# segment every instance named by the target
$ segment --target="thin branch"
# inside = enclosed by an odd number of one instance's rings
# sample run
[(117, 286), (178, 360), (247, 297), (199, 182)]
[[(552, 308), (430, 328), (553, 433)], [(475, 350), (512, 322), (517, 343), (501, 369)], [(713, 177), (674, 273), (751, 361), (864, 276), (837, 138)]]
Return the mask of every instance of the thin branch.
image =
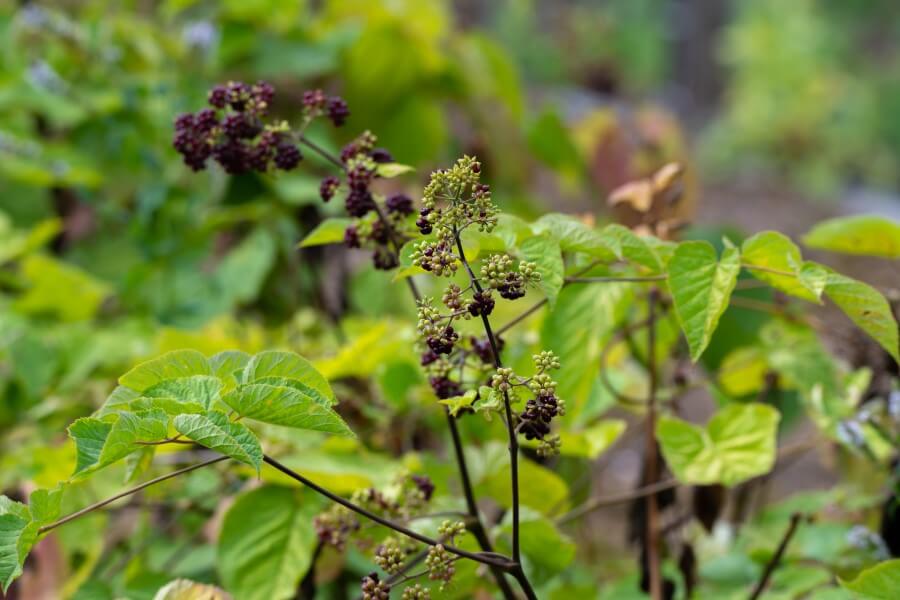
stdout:
[(782, 559), (791, 540), (804, 517), (803, 513), (795, 513), (791, 515), (789, 524), (774, 554), (766, 566), (761, 576), (748, 599), (750, 600), (756, 600), (761, 597), (772, 576)]
[[(431, 546), (439, 545), (440, 541), (410, 529), (372, 512), (322, 487), (282, 464), (268, 455), (263, 455), (263, 461), (289, 477), (301, 483), (305, 486), (352, 511), (377, 523), (413, 539)], [(505, 556), (494, 553), (483, 552), (475, 553), (464, 550), (451, 545), (444, 545), (445, 549), (451, 553), (487, 565), (494, 565), (511, 573), (518, 565), (517, 561), (512, 561)]]
[[(483, 526), (470, 478), (461, 439), (455, 418), (446, 410), (446, 415), (450, 431), (459, 473), (469, 516), (472, 520), (468, 528), (478, 542), (480, 547), (484, 551), (493, 552), (493, 546)], [(504, 575), (503, 571), (495, 567), (491, 566), (492, 573), (505, 598), (509, 600), (513, 600), (515, 595)]]
[[(645, 485), (652, 485), (658, 482), (659, 477), (657, 459), (658, 452), (655, 432), (656, 420), (656, 401), (657, 379), (656, 356), (656, 317), (659, 292), (655, 287), (648, 295), (648, 334), (647, 367), (649, 378), (645, 439), (645, 455), (647, 464)], [(653, 600), (662, 600), (663, 595), (660, 554), (659, 520), (657, 494), (649, 494), (646, 498), (646, 552), (648, 567), (650, 593)]]
[(343, 171), (345, 170), (345, 166), (340, 160), (340, 159), (327, 150), (303, 135), (299, 135), (298, 140), (299, 142), (305, 145), (318, 154), (336, 166)]
[(226, 460), (228, 456), (218, 456), (218, 457), (183, 468), (165, 475), (160, 476), (130, 489), (122, 492), (102, 501), (95, 503), (58, 520), (52, 523), (39, 527), (38, 534), (43, 534), (82, 516), (118, 500), (138, 492), (146, 488), (161, 482), (209, 465), (213, 464)]

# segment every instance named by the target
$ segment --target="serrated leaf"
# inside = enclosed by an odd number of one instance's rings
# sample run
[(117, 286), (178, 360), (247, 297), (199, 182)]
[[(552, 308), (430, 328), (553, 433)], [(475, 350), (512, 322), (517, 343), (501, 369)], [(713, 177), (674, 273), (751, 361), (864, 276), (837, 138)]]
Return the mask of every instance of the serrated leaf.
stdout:
[(40, 489), (33, 491), (29, 496), (29, 502), (28, 509), (32, 520), (42, 525), (55, 521), (59, 518), (61, 510), (62, 492), (62, 487), (50, 490)]
[(157, 409), (156, 411), (137, 413), (121, 412), (115, 420), (100, 419), (89, 417), (76, 420), (69, 428), (69, 433), (76, 445), (76, 475), (82, 475), (102, 468), (112, 464), (141, 448), (136, 442), (142, 441), (153, 442), (167, 438), (168, 415)]
[(871, 215), (839, 217), (816, 224), (803, 238), (803, 243), (809, 247), (851, 254), (873, 256), (888, 258), (900, 258), (900, 223), (883, 217)]
[(828, 281), (828, 268), (811, 261), (805, 261), (800, 268), (798, 276), (800, 283), (818, 299), (820, 299)]
[(179, 415), (174, 418), (175, 429), (183, 435), (199, 444), (250, 465), (259, 471), (262, 462), (263, 454), (258, 440), (254, 433), (241, 423), (231, 422), (225, 414), (214, 410), (205, 415)]
[(751, 478), (768, 472), (773, 467), (776, 453), (776, 434), (780, 415), (776, 409), (759, 403), (732, 404), (719, 411), (709, 422), (705, 428), (674, 417), (661, 417), (657, 425), (657, 437), (666, 462), (679, 480), (685, 483), (704, 485), (716, 483), (731, 486)]
[(352, 432), (337, 413), (314, 398), (295, 388), (266, 384), (250, 384), (231, 391), (222, 398), (224, 402), (242, 416), (267, 423), (300, 429), (305, 429), (349, 436), (353, 436)]
[(557, 297), (564, 283), (564, 265), (559, 242), (554, 239), (549, 233), (529, 237), (520, 244), (520, 250), (525, 260), (535, 263), (537, 272), (542, 276), (539, 286), (545, 295), (551, 308), (555, 305)]
[(415, 171), (414, 167), (408, 165), (397, 163), (379, 163), (376, 168), (376, 175), (385, 178), (392, 178)]
[(299, 247), (303, 248), (343, 242), (346, 228), (353, 223), (353, 219), (332, 217), (327, 219), (322, 222), (299, 243)]
[[(196, 375), (189, 377), (181, 377), (160, 382), (143, 391), (142, 395), (147, 398), (170, 399), (189, 405), (200, 405), (206, 410), (210, 409), (219, 398), (224, 383), (218, 377), (211, 375)], [(177, 414), (168, 410), (168, 414)], [(194, 412), (192, 409), (184, 412)]]
[(895, 360), (900, 361), (900, 336), (898, 336), (898, 326), (888, 302), (880, 292), (867, 284), (835, 272), (829, 272), (824, 294), (831, 300), (856, 324), (880, 344)]
[(656, 273), (663, 272), (665, 265), (653, 245), (647, 240), (652, 239), (639, 236), (626, 227), (618, 224), (612, 224), (605, 227), (601, 232), (601, 239), (604, 245), (610, 249), (619, 260), (624, 260), (641, 265)]
[[(600, 259), (612, 262), (617, 257), (599, 232), (572, 216), (558, 213), (551, 213), (543, 215), (531, 225), (535, 233), (547, 232), (556, 240), (563, 251), (585, 253)], [(621, 245), (617, 244), (616, 248), (621, 249)]]
[(119, 384), (109, 395), (98, 412), (98, 415), (101, 416), (121, 410), (127, 410), (131, 405), (133, 401), (140, 397), (140, 392)]
[[(772, 231), (765, 231), (746, 239), (742, 245), (741, 256), (742, 263), (751, 267), (760, 267), (756, 269), (752, 268), (747, 269), (754, 277), (769, 284), (784, 293), (812, 302), (818, 302), (818, 298), (799, 278), (799, 269), (804, 263), (799, 248), (786, 235)], [(786, 274), (770, 272), (779, 271)]]
[(142, 392), (165, 380), (198, 375), (213, 375), (210, 364), (203, 354), (195, 350), (186, 349), (169, 352), (159, 357), (138, 365), (119, 378), (119, 383), (138, 392)]
[(862, 595), (866, 599), (895, 600), (900, 589), (900, 559), (895, 559), (882, 562), (864, 570), (852, 581), (839, 580), (842, 587)]
[(692, 360), (696, 361), (707, 347), (716, 328), (720, 317), (727, 307), (740, 270), (740, 254), (735, 248), (728, 248), (724, 250), (721, 260), (717, 260), (715, 248), (705, 240), (680, 243), (668, 264), (668, 283), (673, 299), (675, 311), (689, 346)]
[(70, 425), (68, 429), (69, 436), (76, 442), (76, 474), (82, 472), (98, 463), (103, 447), (112, 428), (112, 423), (92, 417), (86, 417), (77, 420)]
[(308, 571), (312, 561), (312, 554), (317, 538), (312, 522), (320, 505), (301, 492), (290, 488), (266, 485), (239, 496), (225, 515), (217, 545), (217, 569), (224, 585), (242, 600), (282, 600), (294, 597), (300, 580)]
[(243, 373), (243, 384), (272, 382), (274, 377), (291, 380), (290, 384), (310, 396), (316, 398), (326, 405), (332, 405), (337, 402), (328, 380), (307, 360), (296, 353), (283, 351), (267, 351), (256, 354), (247, 364)]
[(4, 512), (0, 505), (0, 582), (3, 592), (7, 591), (12, 582), (21, 575), (25, 557), (30, 550), (33, 540), (29, 543), (29, 528), (30, 520), (12, 512)]
[(251, 356), (245, 352), (237, 350), (222, 351), (208, 358), (208, 361), (215, 376), (222, 380), (226, 391), (235, 387), (240, 383), (236, 375), (242, 373), (247, 364), (250, 360)]

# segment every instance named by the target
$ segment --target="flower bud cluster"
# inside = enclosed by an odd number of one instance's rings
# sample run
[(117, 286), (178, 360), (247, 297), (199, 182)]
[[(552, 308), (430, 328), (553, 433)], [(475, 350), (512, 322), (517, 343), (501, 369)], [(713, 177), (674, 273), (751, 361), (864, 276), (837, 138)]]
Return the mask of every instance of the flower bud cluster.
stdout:
[(456, 521), (444, 520), (438, 528), (438, 534), (452, 543), (455, 543), (455, 538), (465, 533), (466, 529), (465, 523), (461, 521)]
[(361, 585), (361, 591), (363, 600), (389, 600), (390, 594), (390, 587), (388, 583), (380, 580), (379, 576), (375, 571), (363, 577)]
[(541, 276), (534, 263), (523, 261), (519, 262), (518, 267), (513, 269), (512, 258), (504, 254), (494, 254), (481, 266), (481, 278), (492, 288), (497, 290), (501, 297), (511, 300), (519, 298), (525, 295), (526, 286), (540, 282)]
[(499, 210), (493, 202), (489, 186), (480, 182), (481, 164), (474, 157), (464, 156), (452, 168), (435, 171), (423, 193), (422, 207), (417, 225), (424, 235), (436, 231), (439, 240), (450, 240), (455, 234), (471, 225), (477, 225), (480, 231), (491, 231), (496, 224)]
[(403, 568), (405, 560), (411, 550), (410, 545), (395, 537), (389, 537), (378, 546), (374, 556), (374, 561), (381, 569), (390, 574), (396, 574)]
[(428, 552), (425, 562), (425, 567), (427, 568), (429, 579), (441, 582), (441, 589), (451, 581), (456, 572), (454, 564), (455, 560), (453, 556), (448, 552), (442, 544), (438, 544), (431, 547)]
[(422, 587), (419, 583), (406, 588), (403, 592), (400, 600), (431, 600), (430, 589)]
[[(416, 514), (427, 506), (432, 498), (435, 487), (429, 476), (404, 473), (398, 476), (396, 480), (384, 490), (366, 488), (356, 491), (351, 498), (355, 504), (375, 513), (394, 519), (406, 519)], [(349, 538), (360, 530), (360, 524), (354, 513), (337, 504), (315, 517), (314, 524), (320, 541), (343, 551)]]
[(519, 416), (518, 430), (529, 440), (538, 440), (542, 442), (538, 452), (544, 455), (559, 453), (559, 438), (555, 436), (549, 436), (552, 419), (565, 414), (565, 402), (555, 396), (556, 383), (546, 371), (560, 368), (558, 357), (550, 351), (544, 351), (532, 357), (536, 371), (535, 375), (526, 383), (528, 387), (535, 396), (527, 401), (525, 407)]

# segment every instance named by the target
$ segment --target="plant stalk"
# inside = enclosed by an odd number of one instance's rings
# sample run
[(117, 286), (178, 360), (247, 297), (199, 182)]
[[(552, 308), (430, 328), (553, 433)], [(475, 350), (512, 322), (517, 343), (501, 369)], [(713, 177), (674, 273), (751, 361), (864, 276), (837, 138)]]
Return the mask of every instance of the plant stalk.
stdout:
[(750, 595), (748, 600), (756, 600), (761, 597), (771, 578), (775, 570), (781, 561), (791, 540), (803, 518), (803, 514), (799, 513), (795, 513), (791, 515), (789, 524), (777, 548), (775, 553), (767, 564), (759, 580)]
[[(645, 452), (647, 464), (645, 486), (652, 486), (658, 483), (659, 477), (657, 459), (657, 444), (655, 435), (656, 417), (657, 368), (656, 363), (656, 313), (659, 291), (653, 287), (648, 296), (648, 338), (647, 365), (649, 380), (645, 437)], [(657, 493), (650, 493), (646, 499), (646, 555), (651, 599), (663, 600), (660, 553), (659, 521)]]

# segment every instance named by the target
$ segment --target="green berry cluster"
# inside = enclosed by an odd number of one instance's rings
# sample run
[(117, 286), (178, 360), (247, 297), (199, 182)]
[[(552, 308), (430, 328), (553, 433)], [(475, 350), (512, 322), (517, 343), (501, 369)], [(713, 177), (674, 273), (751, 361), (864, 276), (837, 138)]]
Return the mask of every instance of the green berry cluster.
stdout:
[(431, 547), (428, 552), (425, 562), (429, 578), (433, 581), (441, 581), (440, 589), (443, 590), (446, 585), (451, 581), (455, 574), (456, 570), (454, 565), (455, 559), (445, 548), (442, 544), (438, 544)]
[(401, 597), (401, 600), (430, 600), (431, 598), (430, 590), (418, 584), (405, 588)]

